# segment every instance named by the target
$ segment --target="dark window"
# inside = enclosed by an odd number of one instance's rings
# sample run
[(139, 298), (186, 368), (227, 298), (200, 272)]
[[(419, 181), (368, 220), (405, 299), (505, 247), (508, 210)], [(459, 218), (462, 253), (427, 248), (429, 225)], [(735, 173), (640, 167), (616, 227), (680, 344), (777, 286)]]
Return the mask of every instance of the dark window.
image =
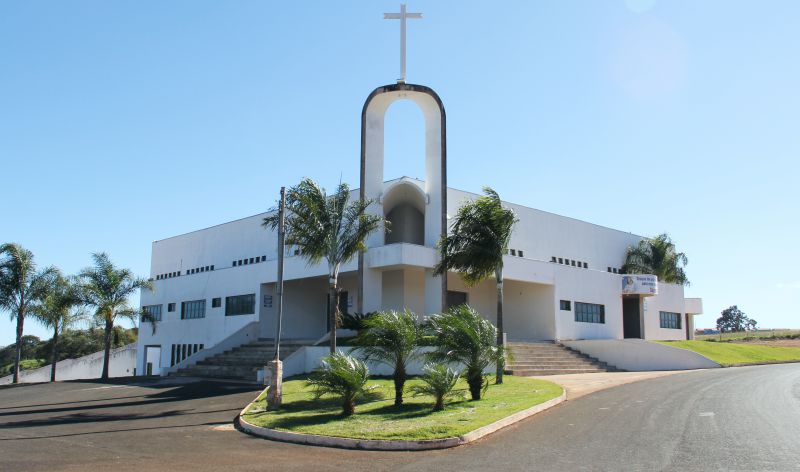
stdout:
[(210, 271), (211, 269), (213, 272), (214, 268), (214, 265), (211, 265), (210, 267)]
[(213, 298), (212, 301), (212, 308), (217, 308), (221, 307), (221, 298), (217, 297), (219, 298)]
[(604, 323), (604, 305), (587, 303), (575, 302), (575, 322), (598, 323)]
[(608, 267), (607, 270), (607, 272), (612, 272), (612, 268), (610, 267)]
[(169, 303), (168, 306), (168, 312), (174, 312), (176, 307), (176, 304), (174, 303)]
[(567, 300), (560, 300), (560, 310), (567, 311), (571, 311), (571, 301)]
[(573, 267), (576, 266), (576, 262), (577, 261), (573, 260), (572, 259), (571, 264)]
[(520, 257), (524, 257), (523, 255), (523, 251), (521, 250), (518, 251), (518, 256)]
[(204, 272), (205, 270), (205, 268), (204, 267), (200, 267), (199, 270), (200, 272)]
[(516, 256), (516, 250), (514, 249), (510, 249), (509, 251), (511, 256)]
[(266, 255), (262, 255), (261, 258), (262, 262), (265, 261), (266, 261)]
[(235, 261), (232, 261), (232, 266), (235, 267), (237, 266), (237, 261), (233, 260)]
[(560, 258), (558, 258), (558, 263), (561, 264), (563, 264), (563, 258), (558, 257)]
[(614, 274), (618, 273), (617, 268), (613, 268), (612, 270)]
[(588, 269), (588, 264), (587, 262), (583, 262), (583, 267)]
[(209, 266), (205, 266), (205, 271), (208, 271), (209, 270)]
[(238, 263), (239, 266), (243, 265), (242, 264), (242, 260), (239, 260)]
[(206, 301), (204, 300), (196, 300), (192, 301), (182, 302), (181, 319), (190, 319), (205, 318), (205, 305)]
[(556, 263), (557, 262), (557, 258), (554, 256), (552, 256), (551, 261), (552, 263)]
[(660, 328), (681, 329), (681, 313), (668, 312), (660, 311)]
[(249, 258), (250, 264), (254, 263), (254, 258), (250, 258), (250, 260)]
[(460, 305), (467, 304), (468, 301), (466, 292), (452, 291), (448, 290), (446, 294), (446, 309)]
[(243, 295), (226, 297), (225, 315), (228, 316), (255, 314), (255, 294)]
[(145, 320), (143, 314), (142, 321), (162, 321), (162, 305), (157, 305), (142, 306), (142, 311), (147, 315), (149, 319)]

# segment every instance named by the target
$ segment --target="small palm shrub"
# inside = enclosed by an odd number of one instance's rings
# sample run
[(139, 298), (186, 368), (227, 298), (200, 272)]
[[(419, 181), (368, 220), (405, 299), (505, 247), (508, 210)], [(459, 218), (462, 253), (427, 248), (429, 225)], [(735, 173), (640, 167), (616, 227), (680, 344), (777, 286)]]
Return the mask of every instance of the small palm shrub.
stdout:
[(414, 385), (409, 389), (416, 395), (429, 395), (435, 397), (435, 402), (433, 407), (433, 411), (438, 411), (443, 410), (445, 399), (453, 397), (463, 397), (463, 392), (454, 390), (456, 384), (462, 373), (450, 368), (444, 364), (432, 364), (428, 363), (423, 368), (423, 374), (420, 379), (424, 383), (420, 385)]
[(404, 386), (407, 378), (407, 363), (419, 356), (415, 351), (422, 336), (422, 331), (416, 316), (409, 310), (400, 311), (388, 310), (375, 313), (364, 320), (362, 326), (362, 330), (354, 341), (356, 352), (360, 353), (365, 361), (375, 361), (388, 365), (393, 368), (393, 378), (395, 390), (395, 406), (402, 406)]
[(369, 372), (365, 363), (358, 359), (340, 352), (336, 352), (322, 359), (321, 365), (308, 380), (308, 385), (312, 387), (315, 400), (325, 395), (341, 396), (343, 415), (350, 416), (355, 412), (355, 400), (373, 389), (367, 388), (366, 384), (369, 378)]
[(497, 333), (496, 327), (468, 305), (462, 305), (452, 308), (444, 313), (431, 316), (428, 322), (429, 336), (434, 342), (435, 350), (428, 354), (429, 361), (447, 364), (456, 363), (463, 365), (472, 400), (479, 400), (482, 393), (488, 385), (488, 380), (484, 376), (483, 371), (492, 363), (501, 364), (504, 359), (504, 348), (495, 344)]

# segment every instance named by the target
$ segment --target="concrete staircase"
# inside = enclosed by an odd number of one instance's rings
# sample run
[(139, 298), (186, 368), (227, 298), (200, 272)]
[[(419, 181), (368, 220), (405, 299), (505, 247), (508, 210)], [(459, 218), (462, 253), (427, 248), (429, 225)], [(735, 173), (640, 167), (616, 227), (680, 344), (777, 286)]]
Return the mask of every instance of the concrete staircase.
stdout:
[[(232, 379), (257, 382), (257, 371), (263, 368), (267, 362), (273, 358), (275, 351), (274, 339), (259, 339), (259, 340), (246, 344), (202, 360), (191, 366), (178, 370), (174, 375), (184, 377), (194, 377), (209, 378)], [(311, 343), (304, 341), (281, 340), (281, 361), (300, 348)]]
[(605, 363), (562, 345), (551, 342), (509, 342), (508, 346), (513, 358), (506, 366), (506, 373), (521, 376), (531, 376), (618, 371), (614, 366), (610, 366)]

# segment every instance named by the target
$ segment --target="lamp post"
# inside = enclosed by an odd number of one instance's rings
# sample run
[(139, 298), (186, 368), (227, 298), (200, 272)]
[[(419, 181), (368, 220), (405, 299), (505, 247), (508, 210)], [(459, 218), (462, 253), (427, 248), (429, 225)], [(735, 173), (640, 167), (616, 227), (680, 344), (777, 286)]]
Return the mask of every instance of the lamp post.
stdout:
[(267, 394), (267, 402), (269, 407), (277, 407), (281, 405), (282, 399), (282, 363), (280, 359), (280, 351), (281, 329), (283, 305), (283, 281), (285, 233), (285, 187), (281, 187), (280, 195), (279, 214), (278, 238), (277, 278), (276, 285), (276, 314), (277, 322), (275, 338), (275, 346), (276, 346), (274, 359), (268, 363), (267, 370), (268, 375), (264, 377), (269, 387)]

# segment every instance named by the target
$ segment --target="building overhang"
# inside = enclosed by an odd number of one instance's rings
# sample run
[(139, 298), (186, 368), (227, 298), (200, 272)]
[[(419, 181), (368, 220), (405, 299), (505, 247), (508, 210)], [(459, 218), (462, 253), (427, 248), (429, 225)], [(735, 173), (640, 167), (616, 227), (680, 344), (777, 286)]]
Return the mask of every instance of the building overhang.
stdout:
[(407, 267), (423, 269), (432, 269), (436, 264), (438, 255), (435, 248), (406, 243), (397, 243), (369, 248), (365, 259), (367, 268), (379, 270), (392, 270)]

